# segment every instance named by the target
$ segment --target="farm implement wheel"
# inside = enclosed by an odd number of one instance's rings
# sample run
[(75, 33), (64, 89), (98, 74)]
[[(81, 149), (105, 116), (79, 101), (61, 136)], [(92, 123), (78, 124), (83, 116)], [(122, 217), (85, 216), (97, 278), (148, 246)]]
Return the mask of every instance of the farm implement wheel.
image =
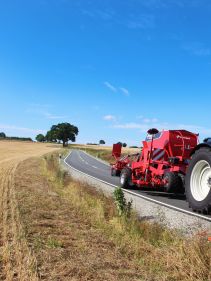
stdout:
[(189, 206), (195, 211), (198, 211), (204, 213), (209, 213), (211, 210), (211, 148), (201, 148), (196, 151), (192, 158), (187, 171), (186, 178), (186, 187), (185, 185), (187, 201), (189, 202)]
[(133, 186), (132, 181), (132, 173), (131, 169), (127, 168), (125, 168), (121, 171), (120, 178), (120, 186), (121, 188), (125, 188), (125, 189)]
[(177, 193), (182, 192), (184, 188), (183, 187), (183, 183), (181, 178), (178, 174), (171, 172), (167, 172), (164, 177), (164, 178), (166, 182), (166, 183), (164, 187), (166, 192), (171, 193)]
[(120, 171), (113, 168), (111, 170), (111, 176), (115, 176), (119, 177), (120, 175)]
[(116, 170), (113, 168), (111, 168), (111, 176), (116, 176)]

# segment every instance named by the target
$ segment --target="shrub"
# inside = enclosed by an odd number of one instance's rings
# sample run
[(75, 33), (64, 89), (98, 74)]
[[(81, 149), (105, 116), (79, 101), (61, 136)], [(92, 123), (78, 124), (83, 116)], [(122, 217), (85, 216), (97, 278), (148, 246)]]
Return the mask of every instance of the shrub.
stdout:
[(117, 187), (114, 191), (113, 196), (114, 194), (114, 199), (117, 210), (119, 216), (123, 216), (130, 217), (131, 215), (132, 205), (132, 201), (131, 199), (128, 203), (127, 201), (124, 195), (124, 194), (123, 190), (119, 187)]

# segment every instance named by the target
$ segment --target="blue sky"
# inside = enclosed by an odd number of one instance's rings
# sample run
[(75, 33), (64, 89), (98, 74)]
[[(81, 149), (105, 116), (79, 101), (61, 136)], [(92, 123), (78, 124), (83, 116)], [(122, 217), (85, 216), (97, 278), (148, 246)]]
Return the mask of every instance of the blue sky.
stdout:
[(0, 130), (9, 135), (28, 136), (34, 137), (41, 132), (45, 133), (52, 125), (65, 121), (78, 126), (80, 132), (77, 141), (81, 143), (94, 142), (104, 139), (108, 145), (118, 141), (137, 145), (144, 138), (146, 130), (151, 127), (162, 129), (187, 129), (200, 134), (202, 139), (206, 136), (211, 136), (211, 112), (210, 108), (211, 86), (211, 0), (40, 0), (8, 0), (0, 2), (0, 96), (1, 100), (0, 121)]

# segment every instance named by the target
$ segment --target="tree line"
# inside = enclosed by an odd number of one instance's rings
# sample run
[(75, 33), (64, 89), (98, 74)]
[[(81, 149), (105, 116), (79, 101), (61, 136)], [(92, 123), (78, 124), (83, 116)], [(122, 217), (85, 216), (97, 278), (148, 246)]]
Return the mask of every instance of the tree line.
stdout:
[(13, 137), (7, 136), (6, 135), (4, 132), (0, 132), (0, 140), (10, 140), (25, 141), (34, 141), (30, 138), (26, 137), (15, 137), (17, 136)]
[(79, 131), (77, 127), (69, 123), (60, 123), (56, 125), (53, 125), (50, 130), (45, 134), (47, 135), (39, 134), (36, 136), (36, 140), (39, 142), (62, 142), (64, 148), (68, 144), (68, 140), (69, 141), (75, 142), (76, 138), (77, 134), (78, 136)]

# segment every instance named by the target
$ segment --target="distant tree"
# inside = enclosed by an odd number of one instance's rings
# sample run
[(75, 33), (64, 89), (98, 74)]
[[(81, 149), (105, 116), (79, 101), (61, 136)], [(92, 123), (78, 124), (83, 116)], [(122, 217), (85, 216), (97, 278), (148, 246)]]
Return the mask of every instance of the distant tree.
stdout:
[(38, 134), (35, 139), (36, 139), (37, 142), (44, 142), (45, 140), (45, 136), (42, 134)]
[(122, 144), (123, 147), (127, 147), (127, 144), (125, 143)]
[(105, 141), (104, 140), (100, 140), (99, 143), (100, 144), (105, 144)]
[(77, 127), (69, 123), (60, 123), (56, 125), (54, 125), (52, 126), (50, 132), (51, 132), (50, 134), (53, 139), (56, 138), (56, 140), (61, 141), (62, 141), (64, 147), (67, 143), (69, 141), (75, 142), (77, 136), (79, 131)]
[(6, 138), (6, 134), (4, 132), (0, 132), (0, 138), (6, 139), (4, 138)]

